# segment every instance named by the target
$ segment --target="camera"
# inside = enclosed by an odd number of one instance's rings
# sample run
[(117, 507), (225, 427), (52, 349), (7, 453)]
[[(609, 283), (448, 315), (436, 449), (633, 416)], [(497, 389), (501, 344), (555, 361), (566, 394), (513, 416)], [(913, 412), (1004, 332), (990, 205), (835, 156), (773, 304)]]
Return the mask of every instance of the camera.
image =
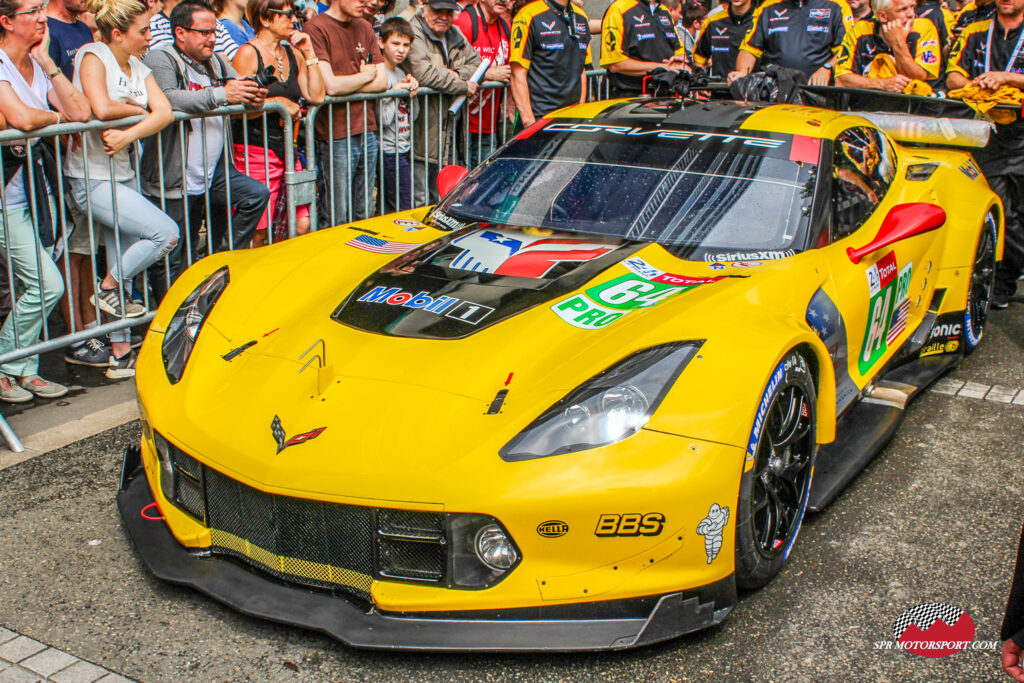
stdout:
[(261, 70), (257, 71), (255, 75), (248, 78), (247, 80), (253, 80), (260, 88), (267, 88), (280, 80), (276, 77), (274, 66), (268, 65)]

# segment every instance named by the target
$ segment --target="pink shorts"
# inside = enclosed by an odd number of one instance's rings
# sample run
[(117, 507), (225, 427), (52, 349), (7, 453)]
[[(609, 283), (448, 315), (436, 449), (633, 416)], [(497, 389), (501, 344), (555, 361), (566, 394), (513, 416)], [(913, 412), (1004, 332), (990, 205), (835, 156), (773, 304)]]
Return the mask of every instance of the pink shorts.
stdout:
[[(268, 150), (266, 162), (264, 160), (264, 150), (263, 146), (234, 144), (234, 162), (237, 169), (255, 180), (264, 183), (270, 191), (270, 196), (266, 210), (260, 220), (256, 230), (264, 230), (268, 227), (269, 216), (273, 216), (274, 211), (284, 186), (284, 163), (273, 150)], [(296, 219), (309, 217), (309, 205), (303, 205), (296, 208)], [(295, 171), (302, 171), (301, 165), (296, 159), (295, 166)], [(248, 150), (248, 173), (246, 169), (246, 154)]]

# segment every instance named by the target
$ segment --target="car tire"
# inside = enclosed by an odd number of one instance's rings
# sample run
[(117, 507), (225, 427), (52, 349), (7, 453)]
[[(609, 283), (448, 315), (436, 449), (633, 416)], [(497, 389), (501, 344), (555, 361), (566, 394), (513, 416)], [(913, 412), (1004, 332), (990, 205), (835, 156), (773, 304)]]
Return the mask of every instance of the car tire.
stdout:
[(741, 589), (755, 589), (766, 585), (783, 567), (800, 529), (808, 501), (816, 453), (815, 386), (806, 358), (792, 350), (776, 367), (762, 397), (751, 433), (745, 465), (752, 461), (752, 467), (742, 475), (737, 510), (735, 553), (736, 583)]
[(991, 299), (995, 287), (997, 222), (994, 213), (990, 211), (987, 215), (980, 231), (971, 273), (964, 313), (964, 335), (965, 353), (970, 354), (980, 343), (989, 312)]

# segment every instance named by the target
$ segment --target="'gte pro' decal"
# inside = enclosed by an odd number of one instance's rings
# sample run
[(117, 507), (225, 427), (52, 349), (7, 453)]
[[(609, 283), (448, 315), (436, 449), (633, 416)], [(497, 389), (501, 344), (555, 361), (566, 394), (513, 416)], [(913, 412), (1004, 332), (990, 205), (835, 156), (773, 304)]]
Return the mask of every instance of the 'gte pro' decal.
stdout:
[(604, 255), (614, 249), (613, 245), (590, 242), (580, 239), (533, 236), (518, 231), (476, 230), (451, 242), (453, 246), (464, 250), (452, 260), (448, 267), (482, 273), (533, 278), (542, 278), (557, 264), (563, 262), (586, 262)]
[(908, 295), (912, 273), (913, 263), (909, 263), (899, 270), (894, 252), (889, 252), (875, 264), (868, 268), (867, 275), (870, 297), (869, 314), (862, 347), (858, 360), (858, 364), (861, 374), (865, 374), (884, 354), (900, 333), (905, 330), (910, 305)]
[(609, 281), (588, 288), (584, 294), (574, 295), (553, 305), (552, 310), (567, 323), (583, 329), (598, 329), (606, 326), (632, 310), (650, 307), (680, 293), (700, 285), (718, 281), (723, 277), (693, 277), (670, 274), (656, 268), (639, 258), (635, 257), (622, 262), (632, 272)]

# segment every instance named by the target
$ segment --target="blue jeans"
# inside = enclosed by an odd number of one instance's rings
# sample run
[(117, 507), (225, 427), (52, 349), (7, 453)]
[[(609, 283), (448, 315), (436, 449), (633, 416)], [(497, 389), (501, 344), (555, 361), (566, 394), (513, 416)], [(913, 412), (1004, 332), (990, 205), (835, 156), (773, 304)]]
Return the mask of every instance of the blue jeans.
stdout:
[(401, 154), (387, 153), (383, 154), (383, 171), (384, 209), (386, 213), (408, 210), (413, 208), (412, 197), (412, 180), (410, 164), (410, 153), (406, 152)]
[[(13, 310), (7, 317), (0, 329), (0, 352), (7, 352), (32, 345), (39, 341), (45, 319), (64, 293), (64, 284), (61, 274), (49, 252), (40, 242), (35, 223), (27, 205), (8, 208), (5, 224), (0, 224), (0, 253), (9, 248), (10, 265), (14, 276), (24, 286), (24, 292), (18, 297)], [(15, 376), (26, 376), (38, 373), (38, 354), (3, 364), (0, 371)], [(49, 207), (38, 207), (40, 211), (49, 210), (52, 216), (56, 216), (54, 197), (51, 193)]]
[[(269, 200), (270, 190), (263, 184), (245, 175), (236, 169), (233, 163), (225, 164), (222, 155), (209, 185), (210, 215), (206, 216), (204, 195), (199, 194), (173, 199), (164, 199), (164, 211), (178, 226), (180, 233), (177, 246), (169, 254), (170, 271), (165, 268), (164, 259), (159, 259), (150, 269), (150, 283), (157, 301), (161, 300), (172, 282), (205, 252), (211, 253), (248, 247)], [(208, 244), (200, 239), (199, 231), (205, 217)], [(160, 197), (145, 197), (156, 206), (160, 206)], [(230, 185), (230, 207), (227, 201)]]
[(317, 225), (322, 228), (354, 220), (362, 220), (373, 215), (373, 193), (376, 183), (378, 140), (373, 131), (347, 137), (317, 143), (317, 160), (323, 193), (319, 202), (320, 212)]

